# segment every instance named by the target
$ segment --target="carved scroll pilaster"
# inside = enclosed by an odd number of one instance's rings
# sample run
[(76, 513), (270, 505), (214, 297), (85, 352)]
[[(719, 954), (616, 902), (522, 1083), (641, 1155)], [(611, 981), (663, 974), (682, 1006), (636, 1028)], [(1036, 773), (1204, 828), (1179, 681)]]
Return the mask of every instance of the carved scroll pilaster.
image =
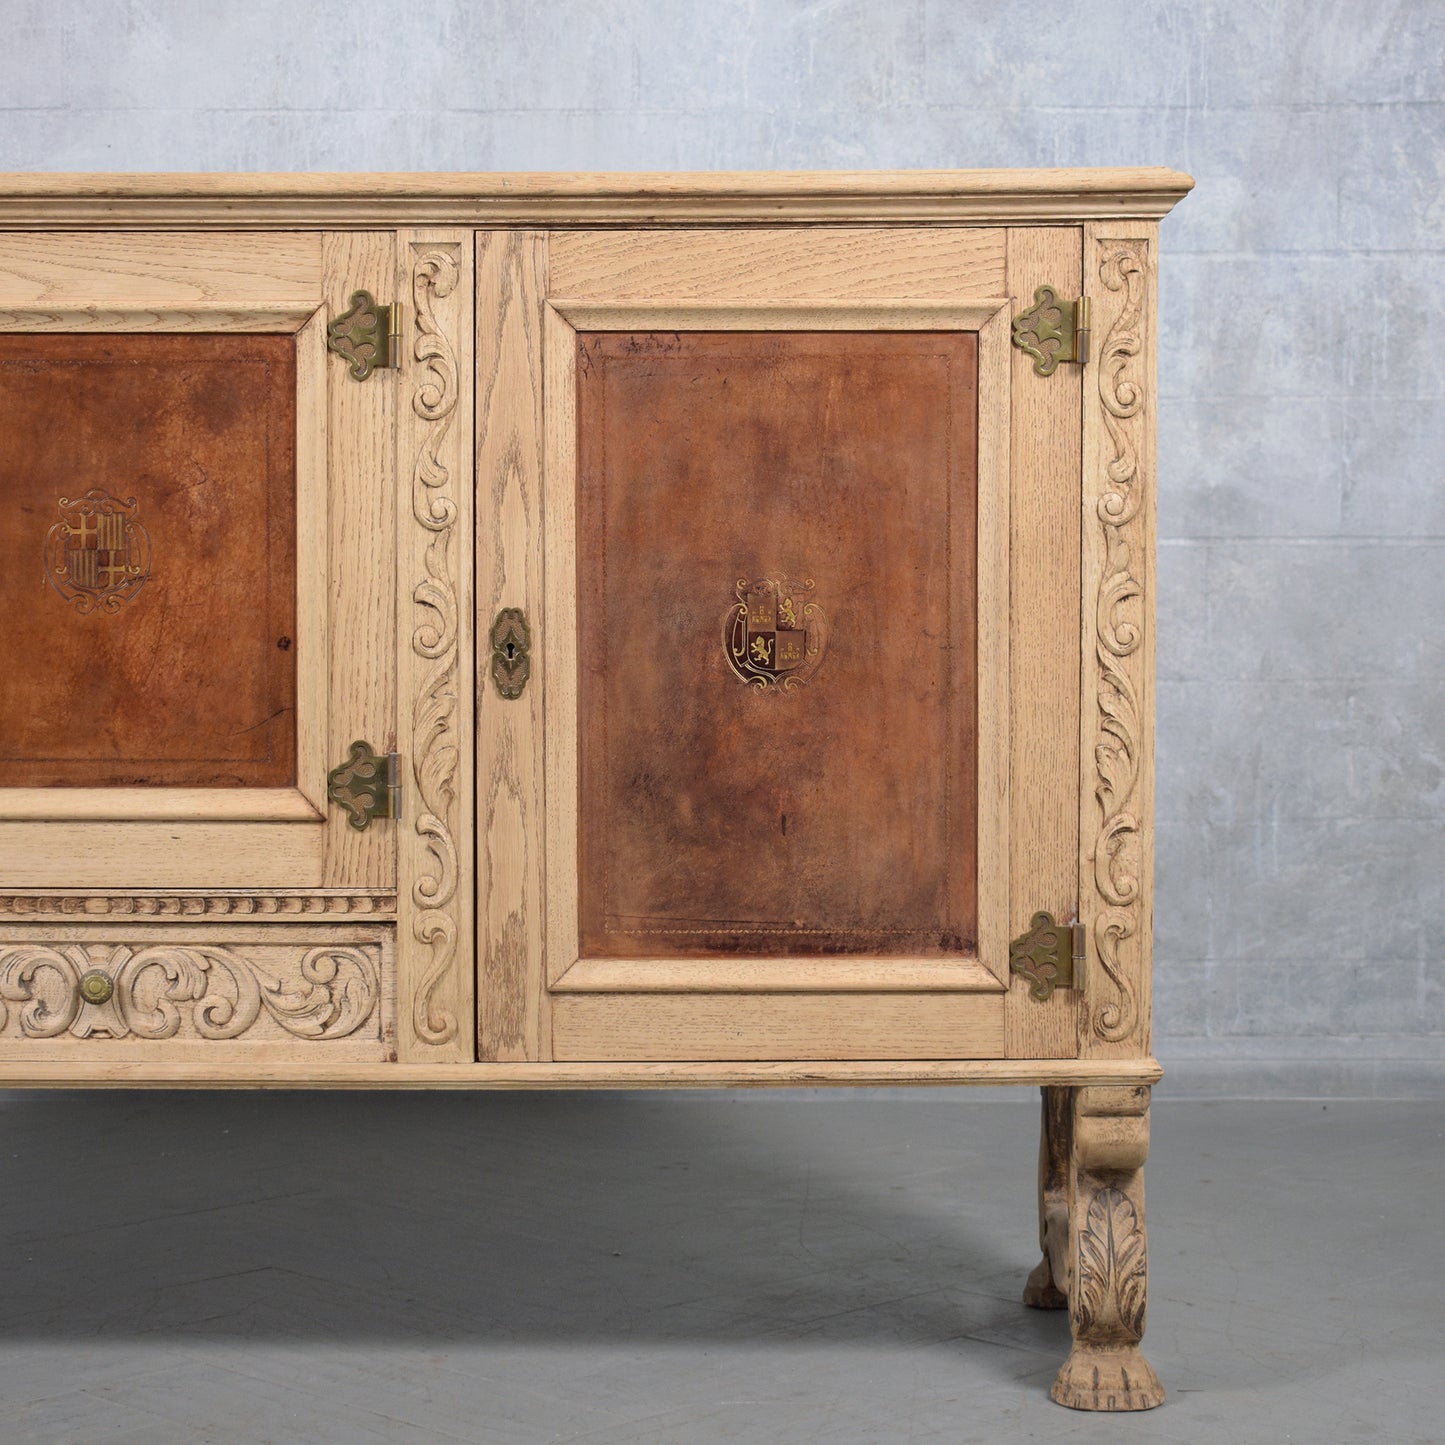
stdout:
[(1150, 917), (1147, 897), (1152, 847), (1150, 751), (1152, 663), (1153, 429), (1149, 411), (1152, 374), (1151, 259), (1147, 238), (1116, 238), (1093, 226), (1089, 234), (1093, 276), (1101, 290), (1096, 312), (1104, 338), (1093, 373), (1096, 396), (1086, 404), (1086, 646), (1093, 659), (1085, 693), (1083, 755), (1094, 776), (1085, 783), (1094, 800), (1094, 816), (1085, 818), (1084, 916), (1091, 932), (1091, 952), (1104, 976), (1090, 981), (1086, 1032), (1102, 1043), (1146, 1048)]
[(460, 643), (460, 622), (470, 598), (471, 504), (466, 458), (470, 447), (470, 411), (461, 382), (470, 357), (471, 248), (460, 241), (421, 239), (413, 233), (409, 249), (413, 321), (406, 381), (410, 415), (401, 431), (412, 484), (409, 539), (403, 546), (402, 584), (409, 623), (409, 656), (404, 659), (402, 707), (409, 715), (412, 804), (406, 813), (401, 900), (404, 929), (402, 981), (406, 1026), (401, 1039), (421, 1056), (464, 1057), (469, 1035), (470, 911), (460, 893), (460, 880), (470, 876), (470, 822), (462, 813), (470, 794), (469, 749), (462, 746), (471, 729), (471, 659)]

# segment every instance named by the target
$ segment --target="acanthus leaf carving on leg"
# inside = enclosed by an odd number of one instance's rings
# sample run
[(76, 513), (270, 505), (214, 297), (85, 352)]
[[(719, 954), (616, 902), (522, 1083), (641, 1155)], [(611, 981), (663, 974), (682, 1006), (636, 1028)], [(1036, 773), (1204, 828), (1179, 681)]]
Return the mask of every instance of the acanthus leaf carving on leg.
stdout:
[(1150, 1409), (1164, 1401), (1164, 1390), (1141, 1349), (1147, 1313), (1148, 1267), (1143, 1165), (1148, 1152), (1148, 1089), (1079, 1089), (1074, 1091), (1070, 1148), (1069, 1262), (1068, 1296), (1073, 1347), (1050, 1392), (1058, 1403), (1080, 1410), (1127, 1411)]
[(1078, 1282), (1070, 1308), (1077, 1328), (1081, 1332), (1104, 1331), (1122, 1341), (1137, 1344), (1143, 1337), (1147, 1296), (1147, 1262), (1145, 1238), (1136, 1209), (1126, 1194), (1109, 1185), (1095, 1190), (1087, 1208), (1086, 1221), (1078, 1248)]

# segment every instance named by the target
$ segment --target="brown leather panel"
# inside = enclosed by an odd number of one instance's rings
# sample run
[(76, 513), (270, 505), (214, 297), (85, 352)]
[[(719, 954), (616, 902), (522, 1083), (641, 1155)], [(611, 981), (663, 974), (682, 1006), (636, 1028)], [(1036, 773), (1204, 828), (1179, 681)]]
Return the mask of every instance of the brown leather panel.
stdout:
[(864, 953), (923, 956), (974, 951), (976, 934), (975, 598), (977, 345), (974, 333), (583, 333), (578, 340), (581, 953), (585, 956)]
[(0, 614), (5, 620), (0, 718), (0, 786), (281, 786), (295, 782), (295, 352), (291, 335), (63, 334), (0, 336)]

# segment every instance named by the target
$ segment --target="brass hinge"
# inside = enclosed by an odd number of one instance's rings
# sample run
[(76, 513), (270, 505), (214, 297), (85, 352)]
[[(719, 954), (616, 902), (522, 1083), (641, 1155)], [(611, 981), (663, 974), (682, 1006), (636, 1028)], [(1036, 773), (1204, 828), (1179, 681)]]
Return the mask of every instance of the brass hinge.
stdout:
[(377, 368), (399, 368), (401, 364), (402, 303), (379, 305), (368, 291), (358, 290), (352, 293), (350, 308), (329, 323), (327, 329), (327, 347), (348, 361), (351, 377), (362, 382)]
[(1090, 300), (1086, 295), (1071, 301), (1061, 300), (1051, 286), (1040, 286), (1035, 293), (1035, 305), (1014, 319), (1012, 327), (1013, 343), (1034, 359), (1034, 371), (1041, 376), (1050, 376), (1060, 361), (1085, 365), (1089, 358), (1090, 322)]
[(328, 799), (344, 807), (348, 813), (348, 821), (353, 828), (363, 832), (375, 818), (394, 819), (400, 817), (400, 760), (397, 752), (378, 755), (364, 740), (357, 740), (351, 745), (349, 758), (328, 773)]
[(1041, 911), (1033, 915), (1030, 930), (1012, 943), (1009, 951), (1010, 971), (1028, 980), (1032, 997), (1045, 1002), (1056, 988), (1071, 988), (1082, 975), (1086, 946), (1085, 928), (1081, 923), (1058, 923), (1050, 913)]

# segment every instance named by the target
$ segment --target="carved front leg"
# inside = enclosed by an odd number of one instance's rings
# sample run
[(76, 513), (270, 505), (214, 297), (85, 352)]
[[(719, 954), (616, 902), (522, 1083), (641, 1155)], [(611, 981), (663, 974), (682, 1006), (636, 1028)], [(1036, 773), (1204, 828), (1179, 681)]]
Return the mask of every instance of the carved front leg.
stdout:
[(1147, 1259), (1143, 1167), (1149, 1149), (1149, 1088), (1086, 1087), (1075, 1090), (1071, 1140), (1072, 1188), (1069, 1223), (1069, 1305), (1074, 1348), (1052, 1387), (1052, 1398), (1070, 1408), (1117, 1411), (1149, 1409), (1163, 1402), (1164, 1389), (1140, 1349), (1147, 1306)]
[(1062, 1309), (1067, 1307), (1067, 1254), (1069, 1230), (1069, 1180), (1073, 1089), (1063, 1087), (1043, 1087), (1040, 1146), (1038, 1200), (1042, 1259), (1029, 1276), (1023, 1293), (1024, 1304), (1036, 1309)]

